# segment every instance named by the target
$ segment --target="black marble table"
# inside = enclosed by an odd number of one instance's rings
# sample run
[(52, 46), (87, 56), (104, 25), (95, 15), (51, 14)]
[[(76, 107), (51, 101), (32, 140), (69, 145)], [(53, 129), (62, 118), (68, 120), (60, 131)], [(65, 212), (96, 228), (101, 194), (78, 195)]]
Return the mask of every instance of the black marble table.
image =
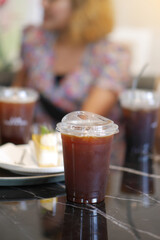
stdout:
[(49, 239), (60, 240), (116, 240), (116, 239), (129, 240), (135, 239), (142, 240), (153, 240), (160, 239), (160, 162), (153, 156), (149, 156), (126, 158), (124, 156), (124, 145), (122, 141), (115, 141), (112, 154), (108, 184), (106, 191), (105, 201), (99, 204), (93, 205), (80, 205), (71, 203), (66, 201), (65, 186), (64, 182), (53, 183), (33, 186), (16, 186), (0, 187), (0, 240), (45, 240)]

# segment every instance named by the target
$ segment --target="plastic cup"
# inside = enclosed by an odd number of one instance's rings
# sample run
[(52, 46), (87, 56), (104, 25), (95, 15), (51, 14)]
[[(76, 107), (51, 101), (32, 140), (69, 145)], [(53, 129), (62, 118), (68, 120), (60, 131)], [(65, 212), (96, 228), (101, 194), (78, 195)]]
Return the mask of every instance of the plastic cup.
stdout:
[(151, 91), (140, 90), (136, 90), (133, 92), (132, 90), (128, 90), (124, 92), (123, 92), (120, 97), (120, 102), (122, 107), (124, 119), (125, 129), (126, 150), (128, 154), (147, 154), (151, 152), (152, 152), (155, 135), (155, 131), (157, 126), (158, 120), (159, 97), (155, 92)]
[(57, 124), (57, 130), (61, 133), (63, 149), (64, 164), (65, 174), (65, 178), (67, 197), (68, 201), (80, 203), (97, 203), (103, 201), (104, 199), (107, 183), (107, 179), (109, 166), (111, 147), (114, 134), (118, 133), (118, 126), (108, 119), (98, 115), (92, 113), (81, 111), (76, 111), (68, 114), (63, 118), (61, 122)]
[(37, 92), (31, 89), (23, 88), (7, 87), (5, 88), (1, 88), (0, 91), (0, 117), (1, 115), (0, 121), (1, 143), (2, 144), (9, 142), (11, 142), (15, 144), (23, 144), (28, 143), (28, 142), (30, 138), (30, 129), (32, 122), (35, 103), (38, 97), (38, 96)]

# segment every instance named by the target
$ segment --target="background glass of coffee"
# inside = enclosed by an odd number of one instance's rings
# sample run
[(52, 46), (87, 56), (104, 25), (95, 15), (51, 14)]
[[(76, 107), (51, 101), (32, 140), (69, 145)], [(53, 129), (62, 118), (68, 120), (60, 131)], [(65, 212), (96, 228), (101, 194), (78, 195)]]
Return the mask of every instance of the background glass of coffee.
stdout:
[(103, 201), (104, 199), (106, 189), (111, 147), (114, 134), (118, 133), (118, 126), (108, 119), (98, 115), (92, 113), (81, 111), (77, 111), (68, 114), (63, 118), (61, 122), (57, 124), (57, 130), (61, 132), (63, 148), (64, 165), (65, 173), (65, 181), (66, 185), (67, 197), (68, 201), (80, 203), (97, 203)]
[(158, 96), (155, 92), (142, 90), (138, 90), (132, 91), (133, 90), (128, 90), (124, 92), (123, 92), (120, 97), (120, 102), (122, 107), (124, 119), (125, 129), (126, 146), (126, 150), (128, 154), (147, 154), (152, 152), (155, 135), (155, 131), (157, 126), (158, 120), (159, 97)]
[(27, 144), (30, 138), (30, 129), (32, 122), (35, 103), (38, 97), (38, 96), (37, 92), (31, 89), (23, 88), (8, 87), (4, 88), (0, 88), (0, 124), (1, 140), (1, 144), (8, 143), (6, 142), (11, 142), (15, 144)]

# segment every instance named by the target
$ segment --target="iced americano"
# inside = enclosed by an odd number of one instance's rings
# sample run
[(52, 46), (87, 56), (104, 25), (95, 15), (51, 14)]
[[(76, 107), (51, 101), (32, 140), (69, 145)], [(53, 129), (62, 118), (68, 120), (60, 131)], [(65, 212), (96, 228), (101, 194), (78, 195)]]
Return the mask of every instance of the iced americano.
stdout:
[(11, 142), (15, 144), (22, 144), (27, 143), (30, 137), (30, 129), (33, 117), (33, 114), (35, 103), (38, 97), (38, 95), (34, 90), (21, 88), (14, 88), (10, 87), (12, 88), (5, 88), (1, 89), (0, 98), (0, 110), (1, 120), (0, 124), (1, 128), (1, 143), (3, 144), (9, 142)]
[(81, 111), (73, 112), (65, 116), (62, 120), (57, 126), (57, 130), (61, 132), (63, 147), (63, 151), (65, 174), (65, 178), (67, 195), (67, 199), (70, 201), (80, 203), (95, 203), (103, 201), (104, 199), (107, 183), (107, 178), (109, 166), (111, 147), (114, 134), (118, 132), (118, 126), (108, 119), (98, 115), (92, 113)]

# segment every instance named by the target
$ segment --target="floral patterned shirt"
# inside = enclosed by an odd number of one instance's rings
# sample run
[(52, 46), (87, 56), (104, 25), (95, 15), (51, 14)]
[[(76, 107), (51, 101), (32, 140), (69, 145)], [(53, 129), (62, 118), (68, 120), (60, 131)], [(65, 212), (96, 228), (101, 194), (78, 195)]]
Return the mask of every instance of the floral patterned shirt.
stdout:
[(104, 89), (108, 89), (117, 93), (121, 92), (127, 85), (129, 80), (129, 74), (130, 56), (128, 50), (120, 44), (112, 43), (106, 38), (99, 41), (99, 42), (90, 44), (86, 47), (81, 64), (75, 71), (65, 76), (62, 82), (57, 86), (54, 73), (54, 62), (55, 58), (54, 51), (52, 51), (56, 37), (53, 33), (47, 32), (39, 27), (30, 27), (25, 29), (23, 33), (21, 54), (24, 66), (27, 71), (28, 77), (26, 85), (35, 89), (44, 94), (54, 105), (63, 110), (68, 112), (80, 109), (91, 88), (97, 86)]

